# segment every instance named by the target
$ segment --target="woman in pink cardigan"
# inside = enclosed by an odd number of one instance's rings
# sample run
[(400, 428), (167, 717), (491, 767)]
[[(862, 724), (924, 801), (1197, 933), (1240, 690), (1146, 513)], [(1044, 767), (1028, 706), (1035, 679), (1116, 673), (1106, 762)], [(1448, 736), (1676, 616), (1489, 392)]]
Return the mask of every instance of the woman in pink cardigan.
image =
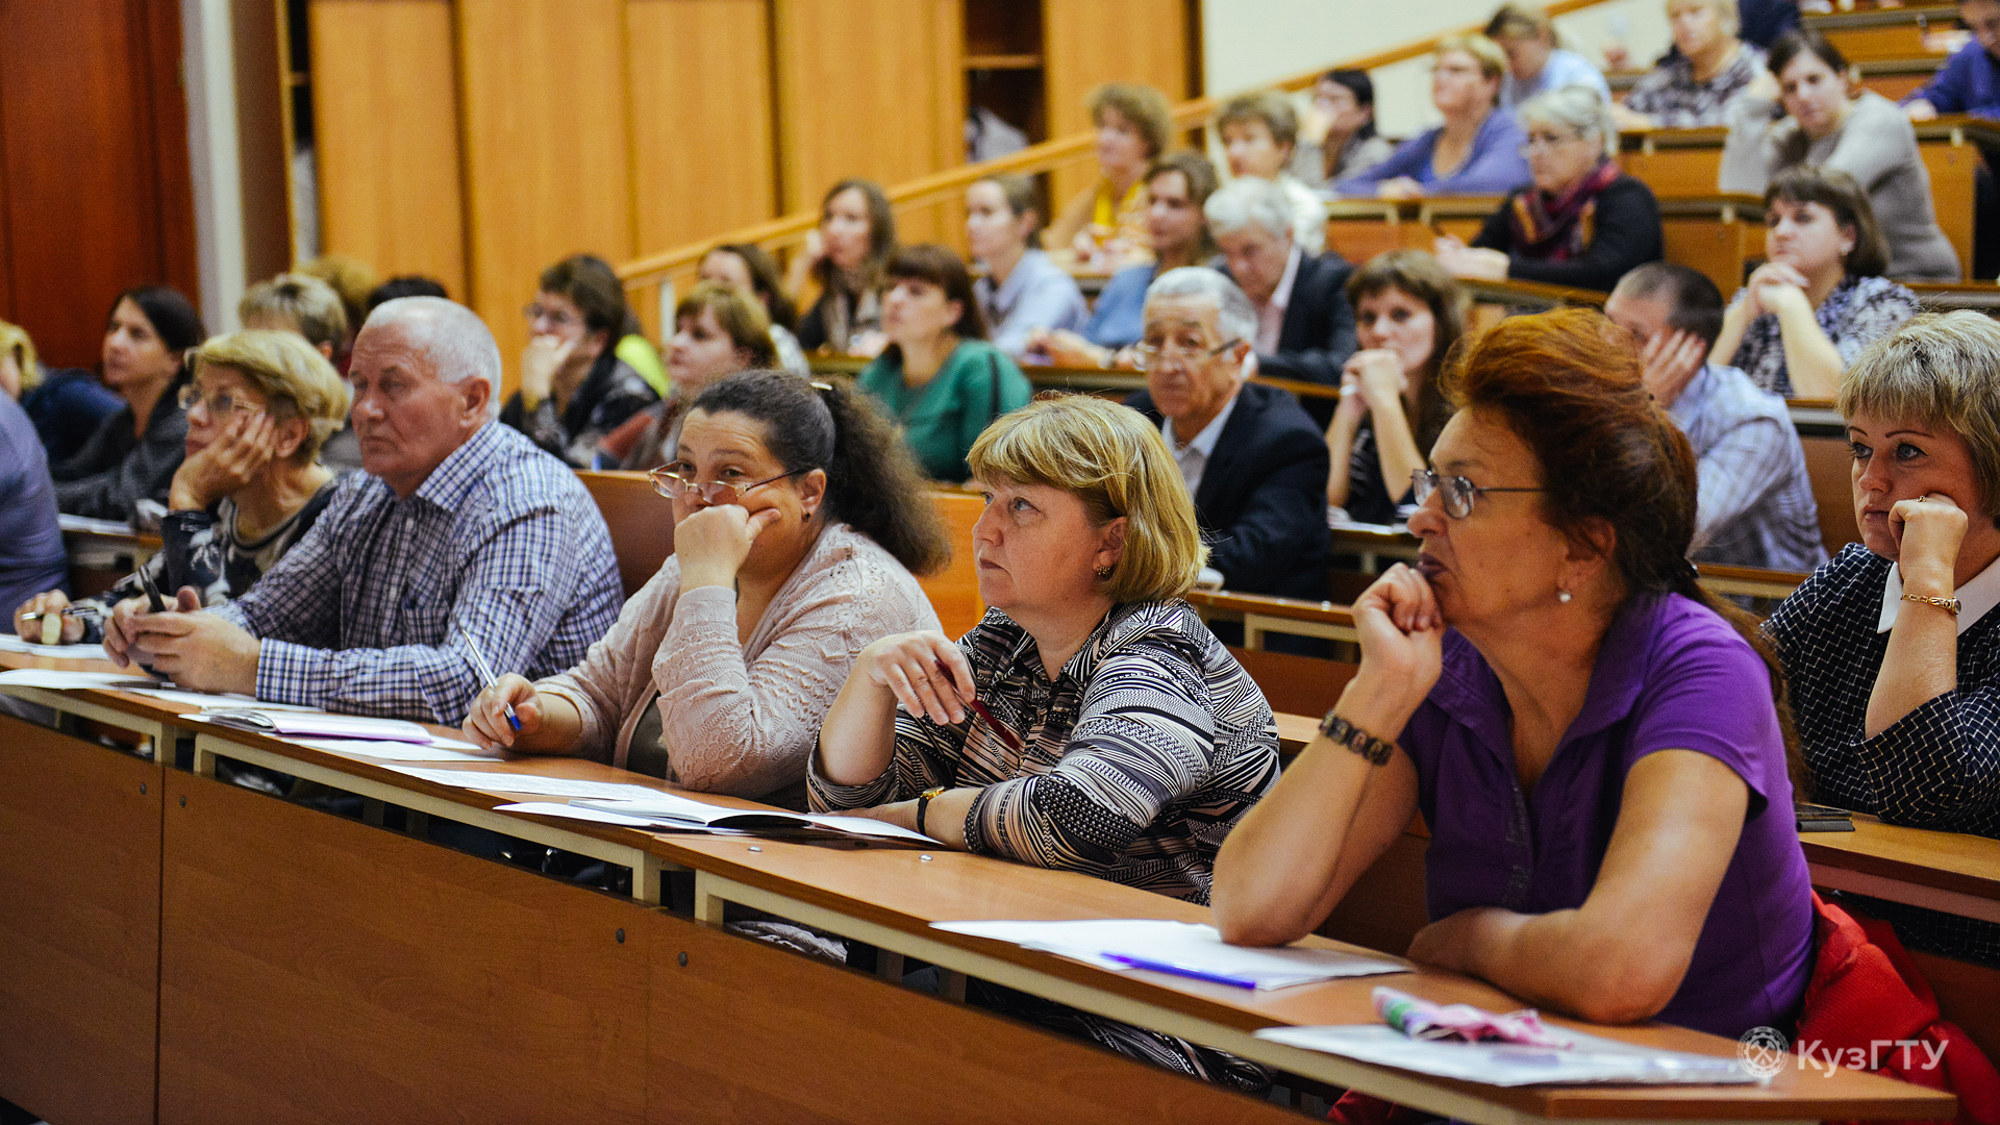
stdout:
[[(675, 460), (652, 473), (656, 490), (672, 499), (676, 553), (626, 605), (613, 629), (570, 671), (536, 682), (508, 674), (474, 700), (463, 727), (485, 749), (586, 757), (667, 779), (692, 790), (722, 793), (803, 809), (806, 761), (821, 722), (861, 648), (885, 635), (940, 626), (914, 576), (943, 566), (950, 549), (917, 467), (889, 423), (844, 383), (829, 386), (777, 371), (745, 371), (718, 381), (698, 396), (685, 421)], [(519, 731), (507, 721), (511, 704)]]

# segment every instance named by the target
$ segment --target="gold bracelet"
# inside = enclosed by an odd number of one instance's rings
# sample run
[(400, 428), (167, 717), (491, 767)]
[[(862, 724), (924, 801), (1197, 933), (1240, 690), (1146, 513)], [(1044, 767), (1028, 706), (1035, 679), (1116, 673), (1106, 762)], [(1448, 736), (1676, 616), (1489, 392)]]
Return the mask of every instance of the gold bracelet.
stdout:
[(1960, 600), (1954, 597), (1946, 598), (1903, 593), (1900, 600), (1916, 602), (1932, 605), (1947, 610), (1954, 618), (1960, 614), (1962, 607)]

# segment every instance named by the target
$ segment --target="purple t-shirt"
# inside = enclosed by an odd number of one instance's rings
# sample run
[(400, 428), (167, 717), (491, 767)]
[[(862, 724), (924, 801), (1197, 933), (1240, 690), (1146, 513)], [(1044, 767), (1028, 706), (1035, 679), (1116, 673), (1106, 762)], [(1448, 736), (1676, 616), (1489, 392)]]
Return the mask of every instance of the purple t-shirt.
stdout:
[(1400, 738), (1420, 774), (1419, 806), (1433, 834), (1427, 853), (1427, 905), (1433, 921), (1470, 907), (1494, 906), (1530, 915), (1580, 907), (1592, 888), (1617, 820), (1626, 773), (1648, 753), (1676, 748), (1708, 754), (1734, 769), (1751, 790), (1747, 819), (1680, 988), (1657, 1019), (1729, 1037), (1761, 1025), (1786, 1027), (1795, 1016), (1811, 971), (1813, 920), (1808, 869), (1798, 839), (1782, 738), (1763, 661), (1726, 621), (1680, 594), (1633, 598), (1614, 620), (1599, 655), (1584, 704), (1530, 796), (1520, 787), (1508, 729), (1508, 707), (1496, 675), (1470, 643), (1454, 630), (1445, 636), (1441, 677)]

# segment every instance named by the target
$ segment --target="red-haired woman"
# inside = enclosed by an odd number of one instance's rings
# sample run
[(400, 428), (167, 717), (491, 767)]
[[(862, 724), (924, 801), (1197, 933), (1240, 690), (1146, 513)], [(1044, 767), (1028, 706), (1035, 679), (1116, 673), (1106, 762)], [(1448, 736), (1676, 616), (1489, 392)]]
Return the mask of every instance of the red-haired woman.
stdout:
[(1573, 310), (1509, 320), (1482, 339), (1447, 383), (1459, 408), (1415, 477), (1420, 507), (1409, 526), (1426, 541), (1416, 569), (1394, 566), (1355, 603), (1362, 666), (1314, 740), (1223, 845), (1211, 895), (1218, 926), (1230, 942), (1279, 945), (1311, 932), (1420, 809), (1433, 832), (1425, 875), (1432, 922), (1413, 939), (1412, 959), (1483, 978), (1533, 1004), (1603, 1023), (1658, 1019), (1728, 1036), (1791, 1019), (1810, 975), (1813, 920), (1808, 874), (1793, 822), (1789, 742), (1774, 660), (1748, 617), (1703, 593), (1685, 557), (1696, 519), (1696, 466), (1687, 441), (1645, 392), (1635, 352), (1598, 313)]

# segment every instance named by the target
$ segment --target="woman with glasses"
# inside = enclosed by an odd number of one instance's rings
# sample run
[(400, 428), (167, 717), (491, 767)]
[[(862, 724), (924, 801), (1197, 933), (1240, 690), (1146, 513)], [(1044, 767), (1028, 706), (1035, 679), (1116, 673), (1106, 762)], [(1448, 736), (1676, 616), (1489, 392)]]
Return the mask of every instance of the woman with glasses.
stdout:
[(45, 614), (62, 613), (62, 642), (101, 641), (103, 621), (119, 602), (147, 597), (141, 573), (168, 599), (187, 586), (209, 607), (242, 595), (311, 529), (335, 492), (336, 476), (318, 461), (322, 444), (346, 422), (350, 391), (321, 352), (296, 332), (245, 330), (213, 339), (192, 353), (193, 379), (178, 391), (176, 405), (186, 419), (185, 457), (170, 480), (166, 516), (161, 520), (162, 549), (104, 593), (72, 603), (57, 589), (40, 594), (18, 608), (15, 629), (25, 640), (42, 640)]
[[(944, 565), (950, 550), (919, 473), (892, 429), (863, 397), (843, 384), (819, 385), (788, 373), (764, 370), (732, 374), (701, 392), (683, 422), (674, 460), (653, 474), (656, 490), (672, 500), (676, 552), (626, 605), (613, 628), (573, 670), (536, 682), (505, 674), (473, 702), (464, 723), (468, 735), (486, 749), (585, 757), (663, 778), (685, 787), (804, 808), (806, 759), (821, 721), (862, 647), (883, 636), (939, 624), (912, 572), (928, 573)], [(520, 730), (512, 730), (505, 711), (511, 703)]]
[(147, 286), (120, 293), (108, 314), (101, 351), (103, 382), (124, 400), (125, 407), (103, 419), (79, 449), (49, 466), (61, 513), (122, 521), (135, 519), (140, 501), (164, 502), (170, 481), (183, 456), (187, 426), (175, 394), (184, 380), (186, 353), (201, 345), (206, 335), (197, 311), (184, 295), (167, 286)]
[(1360, 348), (1344, 365), (1340, 402), (1325, 433), (1330, 459), (1326, 493), (1328, 506), (1361, 523), (1394, 524), (1401, 505), (1414, 501), (1406, 490), (1390, 491), (1389, 481), (1400, 485), (1425, 464), (1427, 453), (1451, 413), (1438, 384), (1439, 372), (1464, 330), (1469, 302), (1466, 294), (1433, 257), (1416, 250), (1396, 250), (1375, 257), (1349, 279), (1346, 293), (1355, 310)]
[[(808, 778), (814, 809), (868, 816), (928, 834), (945, 846), (1088, 875), (1197, 903), (1207, 902), (1215, 848), (1278, 775), (1275, 719), (1257, 686), (1185, 601), (1207, 554), (1182, 476), (1158, 429), (1134, 410), (1093, 397), (1077, 395), (1040, 400), (996, 423), (973, 447), (970, 460), (987, 505), (971, 536), (986, 619), (955, 643), (934, 629), (883, 638), (863, 651), (826, 720)], [(1086, 1037), (1102, 1046), (1196, 1076), (1253, 1089), (1269, 1082), (1261, 1069), (1240, 1059), (989, 986), (973, 986), (969, 1000)]]
[(1409, 199), (1423, 196), (1505, 194), (1530, 180), (1528, 166), (1519, 151), (1523, 138), (1512, 115), (1496, 107), (1509, 62), (1498, 46), (1484, 35), (1460, 35), (1441, 39), (1433, 55), (1432, 103), (1443, 117), (1443, 124), (1407, 139), (1387, 160), (1334, 182), (1331, 192), (1346, 197)]
[(657, 355), (639, 334), (639, 324), (626, 303), (622, 285), (607, 263), (595, 256), (580, 254), (561, 260), (541, 273), (537, 298), (524, 311), (532, 334), (521, 358), (520, 386), (499, 414), (501, 422), (522, 432), (546, 451), (577, 468), (592, 468), (600, 442), (612, 431), (661, 397), (666, 387), (664, 374), (650, 381), (645, 371), (660, 372)]
[(1415, 568), (1396, 564), (1354, 603), (1362, 664), (1314, 739), (1226, 841), (1215, 866), (1214, 918), (1226, 941), (1256, 945), (1284, 944), (1313, 931), (1421, 811), (1431, 831), (1424, 874), (1431, 921), (1410, 944), (1412, 960), (1485, 979), (1528, 1004), (1600, 1023), (1656, 1019), (1730, 1037), (1794, 1018), (1812, 968), (1814, 917), (1809, 880), (1793, 817), (1794, 744), (1776, 656), (1750, 617), (1704, 592), (1686, 558), (1696, 519), (1697, 466), (1686, 439), (1646, 391), (1630, 337), (1593, 311), (1567, 310), (1505, 320), (1472, 348), (1448, 380), (1458, 408), (1415, 480), (1421, 505), (1409, 524), (1425, 543)]
[(966, 268), (954, 252), (934, 243), (901, 248), (887, 265), (881, 322), (890, 345), (857, 376), (856, 385), (874, 397), (897, 423), (924, 471), (933, 479), (957, 484), (968, 479), (967, 450), (993, 420), (1029, 402), (1033, 390), (1013, 359), (987, 341), (987, 327)]
[(1608, 292), (1632, 268), (1662, 257), (1663, 239), (1658, 201), (1644, 182), (1623, 173), (1615, 158), (1619, 135), (1605, 101), (1587, 87), (1572, 84), (1532, 98), (1515, 114), (1527, 139), (1523, 148), (1534, 182), (1511, 193), (1468, 246), (1450, 235), (1436, 239), (1435, 253), (1446, 269), (1456, 276), (1489, 280), (1519, 279)]

